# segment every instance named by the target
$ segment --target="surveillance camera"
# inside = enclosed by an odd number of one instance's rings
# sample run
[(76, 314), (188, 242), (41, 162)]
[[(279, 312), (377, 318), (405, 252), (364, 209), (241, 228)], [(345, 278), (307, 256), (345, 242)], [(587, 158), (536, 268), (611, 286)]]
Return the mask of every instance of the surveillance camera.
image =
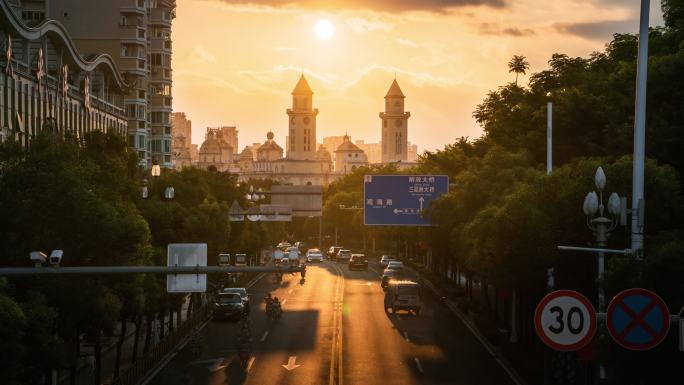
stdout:
[(50, 255), (49, 260), (50, 260), (50, 264), (54, 266), (59, 266), (60, 263), (63, 255), (63, 250), (53, 250)]
[(34, 263), (36, 267), (40, 267), (40, 265), (46, 261), (47, 257), (43, 252), (37, 251), (33, 251), (31, 252), (30, 253), (30, 260)]

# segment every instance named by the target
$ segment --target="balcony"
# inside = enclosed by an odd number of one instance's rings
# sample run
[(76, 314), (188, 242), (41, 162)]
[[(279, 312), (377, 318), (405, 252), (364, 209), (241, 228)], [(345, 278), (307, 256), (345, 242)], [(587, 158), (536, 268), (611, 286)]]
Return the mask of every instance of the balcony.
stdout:
[(157, 67), (156, 67), (151, 70), (151, 80), (157, 82), (164, 82), (168, 83), (172, 82), (172, 70), (170, 69), (164, 69)]
[(169, 9), (165, 8), (150, 8), (149, 25), (157, 25), (166, 27), (171, 28), (172, 20), (172, 14)]
[(172, 43), (170, 39), (161, 37), (155, 37), (151, 38), (151, 50), (154, 52), (158, 52), (171, 53), (172, 51)]
[(170, 96), (158, 95), (154, 95), (151, 99), (150, 107), (157, 110), (161, 108), (164, 109), (170, 109), (172, 106), (172, 97)]
[(125, 26), (120, 26), (121, 38), (122, 42), (126, 43), (130, 43), (142, 45), (146, 45), (147, 41), (146, 36), (146, 29), (135, 26), (127, 25)]
[(123, 14), (132, 14), (144, 16), (145, 12), (144, 1), (142, 2), (136, 2), (135, 4), (122, 6), (120, 8), (120, 12)]

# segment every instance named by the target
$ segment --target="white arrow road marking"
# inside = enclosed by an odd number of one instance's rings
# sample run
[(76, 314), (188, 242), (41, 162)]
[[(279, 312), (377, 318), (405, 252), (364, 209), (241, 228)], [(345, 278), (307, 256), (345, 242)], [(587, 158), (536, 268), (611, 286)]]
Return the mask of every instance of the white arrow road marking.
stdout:
[(210, 364), (206, 366), (208, 370), (213, 373), (214, 372), (224, 369), (226, 366), (225, 361), (227, 360), (224, 358), (215, 358), (217, 359), (213, 359), (201, 361), (196, 361), (191, 364)]
[(296, 365), (296, 356), (290, 356), (288, 360), (288, 364), (286, 365), (282, 365), (283, 367), (289, 371), (290, 371), (302, 365)]
[(408, 336), (407, 332), (403, 332), (403, 336), (404, 335), (406, 341), (409, 342), (410, 342), (409, 336)]
[(414, 358), (414, 360), (420, 373), (422, 373), (424, 372), (421, 364), (419, 359), (417, 358), (418, 357)]
[(263, 342), (265, 341), (269, 333), (268, 331), (265, 331), (260, 341)]
[(251, 368), (255, 360), (255, 357), (251, 357), (248, 362), (246, 371), (247, 371), (248, 373)]
[(281, 304), (284, 305), (287, 301), (287, 299), (283, 299), (285, 300), (282, 300)]

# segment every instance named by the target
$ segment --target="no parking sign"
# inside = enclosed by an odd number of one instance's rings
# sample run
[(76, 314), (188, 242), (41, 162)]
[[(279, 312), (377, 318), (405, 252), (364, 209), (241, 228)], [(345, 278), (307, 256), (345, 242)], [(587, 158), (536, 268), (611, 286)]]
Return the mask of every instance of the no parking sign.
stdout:
[(658, 295), (648, 290), (639, 288), (634, 288), (620, 292), (610, 303), (607, 309), (606, 320), (609, 333), (618, 344), (630, 350), (648, 350), (658, 345), (667, 336), (670, 324), (670, 316), (668, 307)]

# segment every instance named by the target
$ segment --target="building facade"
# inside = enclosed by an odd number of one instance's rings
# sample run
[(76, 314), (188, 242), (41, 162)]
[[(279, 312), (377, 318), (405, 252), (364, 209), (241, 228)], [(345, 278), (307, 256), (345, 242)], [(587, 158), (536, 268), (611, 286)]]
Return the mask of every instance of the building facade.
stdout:
[(379, 114), (382, 126), (381, 130), (382, 156), (382, 163), (397, 162), (404, 162), (408, 160), (407, 136), (408, 132), (408, 119), (410, 116), (410, 112), (405, 112), (405, 97), (395, 78), (385, 97), (385, 111)]
[[(78, 138), (91, 131), (114, 131), (124, 137), (127, 132), (127, 124), (124, 107), (124, 96), (126, 85), (114, 60), (108, 54), (83, 55), (77, 48), (66, 29), (61, 23), (47, 19), (45, 14), (38, 11), (26, 11), (17, 4), (0, 1), (0, 44), (3, 48), (0, 59), (0, 140), (17, 139), (26, 149), (37, 134), (46, 130), (61, 134), (69, 133)], [(33, 18), (42, 28), (32, 28), (23, 21), (24, 16)]]
[(235, 156), (239, 150), (238, 141), (238, 129), (234, 126), (222, 126), (220, 127), (207, 127), (207, 132), (211, 131), (219, 133), (223, 140), (227, 142), (233, 149)]
[(274, 139), (274, 133), (268, 132), (266, 141), (256, 150), (256, 160), (249, 165), (246, 160), (249, 154), (246, 150), (253, 150), (248, 148), (240, 155), (240, 180), (245, 181), (252, 179), (271, 179), (283, 184), (302, 185), (327, 185), (335, 178), (331, 154), (326, 149), (321, 147), (317, 148), (316, 125), (316, 118), (318, 114), (318, 109), (313, 108), (313, 93), (304, 75), (302, 75), (292, 92), (292, 107), (286, 110), (288, 120), (287, 150), (285, 157), (283, 149)]
[(176, 169), (180, 169), (191, 166), (197, 162), (199, 158), (197, 145), (192, 143), (192, 121), (188, 119), (184, 112), (176, 112), (171, 114), (172, 134), (173, 132), (172, 151), (174, 166)]
[(334, 171), (339, 174), (347, 174), (352, 172), (359, 168), (368, 166), (368, 160), (366, 155), (363, 150), (351, 142), (351, 138), (345, 134), (343, 143), (339, 145), (337, 149), (334, 152)]
[(109, 54), (126, 76), (126, 83), (130, 86), (124, 100), (128, 127), (128, 142), (130, 147), (136, 149), (142, 167), (148, 167), (154, 163), (167, 167), (173, 167), (171, 114), (172, 110), (171, 28), (175, 13), (176, 0), (110, 0), (104, 1), (82, 0), (8, 0), (22, 7), (20, 14), (28, 24), (39, 24), (41, 17), (57, 20), (65, 26), (79, 50), (85, 54), (101, 52)]
[(199, 159), (197, 165), (202, 168), (214, 167), (219, 171), (230, 171), (235, 167), (234, 162), (236, 158), (234, 148), (230, 145), (228, 136), (229, 130), (224, 130), (222, 126), (221, 128), (207, 128), (204, 141), (200, 147), (199, 152)]

